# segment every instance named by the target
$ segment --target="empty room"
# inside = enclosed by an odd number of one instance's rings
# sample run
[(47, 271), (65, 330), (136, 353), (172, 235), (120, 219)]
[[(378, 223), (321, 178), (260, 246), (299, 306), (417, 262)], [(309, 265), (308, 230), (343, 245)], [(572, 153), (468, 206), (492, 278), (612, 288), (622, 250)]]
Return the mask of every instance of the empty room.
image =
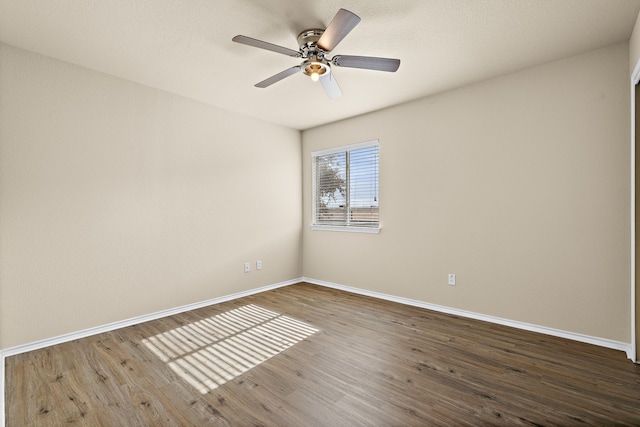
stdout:
[(640, 0), (438, 0), (432, 1), (180, 0), (1, 0), (0, 9), (0, 416), (5, 426), (214, 426), (640, 425), (640, 321), (636, 272), (636, 140), (640, 123)]

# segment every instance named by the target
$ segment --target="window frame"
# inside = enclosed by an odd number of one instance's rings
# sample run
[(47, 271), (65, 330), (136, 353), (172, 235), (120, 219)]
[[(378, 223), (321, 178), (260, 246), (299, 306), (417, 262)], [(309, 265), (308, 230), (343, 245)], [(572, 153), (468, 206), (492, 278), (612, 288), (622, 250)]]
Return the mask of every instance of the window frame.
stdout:
[[(312, 195), (311, 205), (311, 229), (319, 231), (327, 231), (350, 232), (375, 234), (379, 233), (381, 229), (380, 213), (379, 202), (380, 204), (379, 185), (379, 165), (380, 145), (378, 139), (363, 142), (321, 150), (311, 152), (311, 161), (312, 165), (311, 170), (312, 187), (311, 191)], [(317, 207), (316, 204), (316, 163), (315, 158), (321, 156), (349, 152), (360, 149), (374, 147), (378, 147), (378, 182), (376, 183), (377, 189), (378, 213), (378, 219), (377, 226), (360, 226), (316, 224), (317, 217), (316, 212)], [(349, 173), (350, 158), (347, 163), (347, 177)], [(345, 197), (349, 198), (349, 192)]]

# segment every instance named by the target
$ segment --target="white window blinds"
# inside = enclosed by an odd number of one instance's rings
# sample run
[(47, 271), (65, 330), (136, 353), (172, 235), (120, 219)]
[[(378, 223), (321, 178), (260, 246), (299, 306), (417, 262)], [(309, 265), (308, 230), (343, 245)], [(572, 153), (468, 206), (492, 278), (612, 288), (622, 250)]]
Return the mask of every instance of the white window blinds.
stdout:
[(379, 151), (378, 140), (365, 143), (312, 153), (313, 173), (313, 225), (318, 228), (333, 227), (344, 229), (352, 227), (363, 231), (367, 229), (379, 230), (379, 197), (378, 190), (379, 172), (378, 168), (379, 158)]

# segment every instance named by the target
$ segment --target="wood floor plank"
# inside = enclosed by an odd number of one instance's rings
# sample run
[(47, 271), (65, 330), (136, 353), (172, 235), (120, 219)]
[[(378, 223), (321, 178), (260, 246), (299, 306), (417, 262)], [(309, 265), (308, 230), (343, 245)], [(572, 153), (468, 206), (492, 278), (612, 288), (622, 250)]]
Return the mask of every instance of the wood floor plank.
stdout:
[(94, 336), (6, 358), (6, 426), (57, 426), (62, 425), (105, 426), (272, 426), (503, 425), (507, 426), (640, 425), (640, 367), (627, 360), (622, 352), (512, 328), (449, 315), (313, 285), (302, 283)]

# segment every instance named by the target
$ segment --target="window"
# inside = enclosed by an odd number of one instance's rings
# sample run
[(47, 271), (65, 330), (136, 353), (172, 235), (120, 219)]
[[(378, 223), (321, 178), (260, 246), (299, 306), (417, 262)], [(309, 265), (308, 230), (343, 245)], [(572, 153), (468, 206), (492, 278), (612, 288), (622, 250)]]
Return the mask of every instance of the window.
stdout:
[(328, 230), (371, 232), (375, 233), (379, 232), (379, 198), (378, 189), (379, 171), (378, 167), (379, 159), (379, 147), (378, 140), (316, 152), (312, 152), (313, 178), (313, 229)]

